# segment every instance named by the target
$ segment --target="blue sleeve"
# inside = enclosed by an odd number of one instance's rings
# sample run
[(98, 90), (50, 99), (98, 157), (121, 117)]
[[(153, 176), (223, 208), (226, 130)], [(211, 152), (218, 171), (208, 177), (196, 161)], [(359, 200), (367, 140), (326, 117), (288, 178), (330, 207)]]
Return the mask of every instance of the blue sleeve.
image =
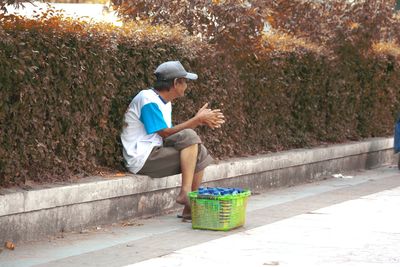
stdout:
[(168, 128), (161, 111), (156, 103), (148, 103), (142, 107), (141, 112), (140, 121), (144, 124), (147, 134), (151, 134), (163, 129)]

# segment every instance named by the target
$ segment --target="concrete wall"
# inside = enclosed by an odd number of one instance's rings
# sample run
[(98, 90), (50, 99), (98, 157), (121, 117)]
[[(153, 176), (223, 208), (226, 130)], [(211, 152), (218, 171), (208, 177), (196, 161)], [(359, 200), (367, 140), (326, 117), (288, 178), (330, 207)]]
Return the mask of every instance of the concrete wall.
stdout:
[[(76, 183), (52, 185), (46, 185), (30, 190), (2, 190), (0, 196), (0, 243), (6, 240), (21, 241), (42, 239), (66, 231), (80, 231), (88, 227), (116, 222), (128, 219), (158, 215), (180, 207), (173, 201), (179, 190), (180, 182), (180, 175), (154, 179), (144, 176), (128, 175), (124, 177), (91, 177), (83, 179)], [(204, 179), (204, 186), (219, 186), (249, 188), (254, 192), (260, 192), (273, 188), (294, 185), (326, 178), (331, 174), (360, 169), (372, 168), (387, 164), (392, 164), (396, 160), (393, 151), (393, 138), (376, 138), (360, 142), (328, 146), (309, 149), (300, 149), (264, 155), (233, 159), (219, 162), (208, 167)]]

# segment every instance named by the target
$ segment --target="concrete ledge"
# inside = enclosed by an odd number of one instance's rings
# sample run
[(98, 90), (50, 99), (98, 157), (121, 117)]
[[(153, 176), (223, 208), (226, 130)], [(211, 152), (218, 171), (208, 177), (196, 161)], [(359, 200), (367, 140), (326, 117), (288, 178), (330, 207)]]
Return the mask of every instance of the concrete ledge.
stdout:
[[(20, 190), (0, 195), (0, 243), (7, 239), (11, 239), (15, 241), (36, 239), (62, 231), (72, 231), (99, 224), (110, 223), (129, 218), (150, 215), (154, 215), (176, 208), (174, 200), (180, 185), (180, 175), (176, 175), (162, 178), (152, 179), (146, 176), (128, 175), (124, 177), (93, 177), (87, 178), (76, 184), (60, 185), (54, 185), (48, 188), (38, 188), (30, 191)], [(266, 190), (273, 187), (291, 185), (317, 179), (323, 175), (331, 173), (354, 169), (377, 167), (384, 164), (393, 163), (394, 159), (393, 150), (393, 138), (375, 138), (365, 141), (307, 149), (299, 149), (264, 155), (232, 159), (215, 164), (208, 167), (204, 179), (205, 185), (234, 186), (244, 187), (254, 190)]]

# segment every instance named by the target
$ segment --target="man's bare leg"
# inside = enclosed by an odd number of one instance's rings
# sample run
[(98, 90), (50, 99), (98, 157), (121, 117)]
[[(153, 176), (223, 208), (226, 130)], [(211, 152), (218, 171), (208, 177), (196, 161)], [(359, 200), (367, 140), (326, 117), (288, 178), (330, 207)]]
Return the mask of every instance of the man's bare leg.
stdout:
[(201, 185), (204, 173), (204, 170), (200, 171), (194, 174), (194, 178), (192, 184), (192, 186), (191, 190), (194, 191), (198, 190), (198, 189), (200, 186)]
[(189, 202), (188, 195), (192, 188), (194, 177), (194, 173), (197, 160), (198, 148), (198, 144), (194, 144), (181, 150), (180, 155), (182, 177), (182, 181), (181, 190), (176, 200), (177, 203), (187, 206), (189, 206)]
[[(197, 191), (200, 186), (202, 182), (202, 179), (204, 174), (204, 170), (203, 170), (194, 174), (194, 178), (192, 184), (191, 191)], [(191, 210), (190, 205), (185, 205), (183, 210), (182, 213), (182, 218), (190, 218), (191, 216)]]

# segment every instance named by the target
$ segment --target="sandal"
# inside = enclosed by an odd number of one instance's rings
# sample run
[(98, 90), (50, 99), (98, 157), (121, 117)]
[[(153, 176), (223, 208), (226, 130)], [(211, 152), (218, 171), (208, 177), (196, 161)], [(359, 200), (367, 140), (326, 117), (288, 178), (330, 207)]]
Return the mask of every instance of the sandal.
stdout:
[(185, 220), (192, 220), (192, 219), (191, 215), (182, 215), (178, 214), (177, 217), (178, 218)]

